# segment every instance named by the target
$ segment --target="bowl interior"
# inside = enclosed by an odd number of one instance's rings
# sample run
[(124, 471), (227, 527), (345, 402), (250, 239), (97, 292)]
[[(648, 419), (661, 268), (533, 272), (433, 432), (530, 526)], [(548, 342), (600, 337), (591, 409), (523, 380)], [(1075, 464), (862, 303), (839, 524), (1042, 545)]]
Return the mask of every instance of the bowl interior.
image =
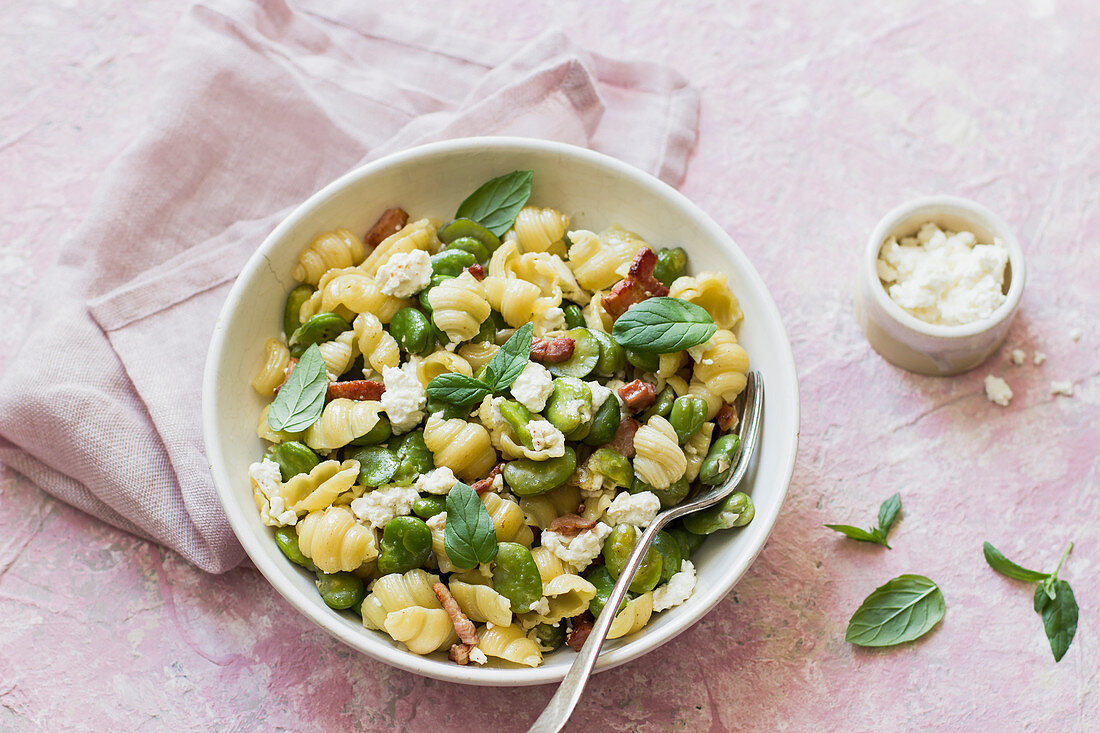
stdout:
[(791, 350), (775, 305), (758, 274), (725, 233), (699, 209), (672, 188), (614, 159), (567, 145), (530, 140), (500, 138), (447, 141), (397, 154), (349, 173), (310, 198), (268, 237), (243, 269), (223, 309), (212, 340), (204, 382), (204, 426), (208, 453), (219, 494), (234, 530), (257, 567), (291, 603), (337, 638), (387, 663), (431, 677), (465, 683), (499, 685), (534, 684), (560, 680), (574, 657), (571, 651), (550, 654), (541, 668), (490, 669), (454, 665), (442, 654), (427, 658), (409, 653), (381, 633), (363, 629), (355, 615), (331, 611), (321, 602), (310, 574), (286, 561), (272, 540), (272, 530), (261, 523), (252, 499), (247, 470), (262, 454), (263, 445), (254, 432), (263, 402), (248, 385), (261, 363), (264, 340), (280, 334), (284, 299), (294, 283), (291, 277), (299, 252), (319, 233), (339, 226), (363, 233), (387, 207), (401, 206), (414, 218), (449, 219), (462, 199), (487, 179), (518, 169), (535, 170), (531, 203), (554, 207), (572, 216), (572, 228), (600, 230), (615, 223), (641, 234), (653, 247), (681, 245), (689, 252), (691, 271), (710, 269), (726, 273), (746, 315), (738, 335), (766, 386), (764, 425), (757, 460), (745, 483), (756, 504), (756, 519), (745, 529), (711, 536), (696, 556), (699, 577), (696, 592), (685, 605), (655, 617), (647, 629), (633, 638), (608, 642), (599, 667), (606, 668), (633, 659), (685, 630), (727, 593), (762, 548), (778, 514), (793, 468), (799, 420), (797, 382)]

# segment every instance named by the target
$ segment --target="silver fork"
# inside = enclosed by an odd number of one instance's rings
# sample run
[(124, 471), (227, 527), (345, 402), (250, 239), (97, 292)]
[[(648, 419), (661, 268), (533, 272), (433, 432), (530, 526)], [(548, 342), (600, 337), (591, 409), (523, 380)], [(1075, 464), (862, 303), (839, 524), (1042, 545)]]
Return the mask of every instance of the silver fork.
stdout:
[[(681, 504), (660, 513), (642, 534), (604, 605), (604, 609), (617, 609), (646, 552), (659, 531), (671, 521), (693, 512), (713, 506), (731, 494), (743, 479), (758, 442), (764, 395), (763, 381), (759, 373), (754, 370), (747, 375), (746, 397), (740, 424), (740, 446), (733, 471), (725, 483), (711, 488)], [(581, 696), (616, 614), (608, 612), (598, 617), (586, 641), (553, 697), (527, 733), (556, 733), (562, 729), (569, 719)]]

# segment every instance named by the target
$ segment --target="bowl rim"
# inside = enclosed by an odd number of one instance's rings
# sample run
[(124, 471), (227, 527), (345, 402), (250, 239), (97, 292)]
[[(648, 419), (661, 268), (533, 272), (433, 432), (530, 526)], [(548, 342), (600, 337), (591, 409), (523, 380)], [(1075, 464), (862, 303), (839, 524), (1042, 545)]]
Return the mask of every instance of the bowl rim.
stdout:
[[(865, 246), (862, 271), (870, 293), (882, 310), (901, 326), (918, 335), (950, 341), (966, 338), (989, 331), (1014, 314), (1021, 300), (1026, 279), (1026, 267), (1022, 249), (1013, 231), (1005, 221), (991, 210), (975, 201), (954, 195), (939, 194), (915, 198), (895, 206), (876, 224)], [(994, 237), (1001, 240), (1008, 252), (1008, 263), (1011, 268), (1011, 280), (1005, 302), (987, 317), (967, 324), (951, 325), (931, 324), (916, 317), (906, 311), (892, 299), (878, 275), (876, 264), (882, 248), (901, 222), (917, 214), (922, 210), (928, 210), (929, 221), (941, 213), (947, 213), (980, 225), (994, 233)]]
[(368, 634), (348, 635), (345, 618), (308, 602), (296, 588), (285, 587), (271, 547), (263, 547), (248, 529), (249, 519), (231, 492), (234, 478), (228, 475), (224, 454), (217, 437), (218, 418), (215, 401), (218, 370), (228, 346), (225, 336), (228, 324), (246, 292), (242, 275), (260, 267), (268, 251), (317, 207), (351, 185), (382, 170), (445, 153), (468, 152), (546, 153), (599, 165), (643, 188), (651, 189), (689, 211), (699, 226), (735, 260), (739, 276), (753, 285), (770, 320), (780, 331), (775, 355), (778, 371), (786, 384), (769, 385), (771, 394), (783, 394), (793, 418), (793, 428), (775, 466), (781, 479), (776, 513), (763, 523), (752, 523), (755, 545), (728, 568), (728, 582), (695, 590), (694, 598), (699, 602), (690, 614), (682, 614), (662, 629), (652, 629), (617, 648), (602, 652), (594, 671), (602, 671), (627, 663), (663, 645), (695, 624), (732, 590), (762, 550), (780, 514), (794, 472), (801, 418), (797, 374), (793, 352), (777, 304), (759, 273), (729, 235), (695, 203), (673, 187), (650, 174), (611, 156), (570, 144), (531, 138), (501, 136), (457, 138), (418, 146), (384, 156), (345, 173), (306, 199), (279, 223), (253, 253), (234, 282), (213, 329), (203, 376), (202, 407), (204, 443), (218, 498), (239, 542), (258, 570), (284, 599), (331, 636), (376, 660), (412, 673), (450, 682), (486, 686), (523, 686), (560, 682), (568, 668), (558, 670), (544, 665), (533, 668), (488, 668), (445, 664), (395, 647)]

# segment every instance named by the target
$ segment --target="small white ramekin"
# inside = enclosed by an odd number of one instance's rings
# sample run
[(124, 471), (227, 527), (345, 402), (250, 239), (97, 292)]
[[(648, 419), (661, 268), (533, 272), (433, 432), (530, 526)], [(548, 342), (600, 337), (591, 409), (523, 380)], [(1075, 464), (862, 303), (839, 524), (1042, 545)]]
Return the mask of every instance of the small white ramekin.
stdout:
[[(1003, 220), (985, 207), (960, 197), (942, 195), (915, 199), (893, 209), (878, 223), (868, 240), (862, 259), (856, 306), (857, 317), (872, 347), (890, 363), (912, 372), (937, 376), (956, 374), (973, 368), (985, 361), (1002, 343), (1020, 303), (1025, 283), (1025, 267), (1022, 249), (1014, 234)], [(1006, 301), (989, 317), (969, 324), (946, 326), (927, 323), (911, 315), (891, 299), (877, 272), (876, 263), (881, 247), (892, 237), (900, 238), (914, 235), (926, 222), (934, 222), (943, 230), (974, 232), (980, 244), (999, 239), (1010, 253), (1006, 270)]]

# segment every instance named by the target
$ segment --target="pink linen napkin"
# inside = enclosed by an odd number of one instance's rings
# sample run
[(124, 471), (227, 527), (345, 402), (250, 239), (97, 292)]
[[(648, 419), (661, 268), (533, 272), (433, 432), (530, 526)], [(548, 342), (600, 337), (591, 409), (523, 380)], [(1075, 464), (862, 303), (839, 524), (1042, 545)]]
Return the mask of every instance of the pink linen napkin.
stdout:
[(107, 169), (91, 214), (65, 245), (58, 266), (42, 280), (26, 339), (0, 379), (0, 461), (27, 476), (51, 494), (115, 526), (170, 546), (205, 571), (222, 572), (239, 564), (244, 556), (221, 510), (204, 454), (200, 415), (201, 377), (210, 334), (229, 286), (255, 247), (293, 207), (343, 172), (381, 155), (420, 143), (459, 136), (520, 135), (565, 141), (605, 151), (675, 184), (681, 180), (695, 142), (699, 96), (677, 73), (654, 64), (616, 61), (580, 50), (559, 31), (521, 42), (491, 43), (412, 19), (374, 13), (355, 0), (302, 2), (213, 0), (194, 5), (176, 28), (146, 131)]

